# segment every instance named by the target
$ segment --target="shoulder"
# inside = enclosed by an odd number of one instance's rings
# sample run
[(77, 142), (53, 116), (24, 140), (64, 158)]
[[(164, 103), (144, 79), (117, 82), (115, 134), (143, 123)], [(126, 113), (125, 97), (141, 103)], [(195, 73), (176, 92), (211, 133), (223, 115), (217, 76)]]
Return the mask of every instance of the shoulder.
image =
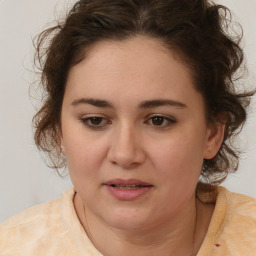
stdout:
[(47, 219), (51, 218), (52, 217), (56, 217), (59, 212), (60, 204), (60, 199), (56, 199), (51, 201), (31, 207), (11, 217), (4, 222), (0, 225), (0, 232), (12, 229), (19, 229), (23, 227), (24, 226), (32, 225), (34, 223), (39, 223), (47, 217)]
[(256, 199), (249, 196), (237, 193), (232, 192), (222, 187), (219, 188), (219, 194), (218, 196), (223, 202), (225, 199), (226, 203), (226, 208), (227, 212), (226, 217), (229, 218), (234, 218), (235, 216), (248, 219), (254, 221), (254, 224), (256, 224)]
[(215, 207), (207, 233), (204, 241), (198, 254), (199, 255), (246, 255), (250, 256), (256, 255), (256, 199), (248, 196), (228, 191), (225, 187), (217, 187), (217, 188), (204, 196), (205, 201), (215, 202)]
[[(0, 225), (0, 247), (1, 255), (45, 255), (50, 251), (53, 255), (57, 255), (56, 248), (63, 250), (68, 243), (69, 238), (67, 229), (63, 223), (63, 218), (62, 214), (63, 210), (63, 195), (62, 198), (56, 199), (30, 208), (10, 218)], [(72, 194), (72, 189), (63, 193)], [(40, 252), (39, 254), (35, 251)]]
[(52, 232), (50, 230), (54, 222), (56, 227), (60, 221), (60, 216), (59, 211), (60, 203), (58, 199), (52, 201), (32, 207), (8, 219), (0, 225), (0, 250), (3, 254), (6, 251), (11, 251), (15, 255), (21, 255), (15, 250), (18, 246), (22, 252), (24, 247), (28, 247), (30, 243), (33, 244), (37, 241), (43, 240), (46, 237)]
[(236, 253), (241, 253), (238, 255), (256, 255), (256, 199), (248, 196), (228, 191), (227, 189), (220, 187), (219, 190), (216, 203), (216, 214), (214, 215), (216, 227), (215, 245), (222, 245), (219, 247), (215, 247), (215, 250), (220, 250), (224, 251), (228, 255), (233, 255)]

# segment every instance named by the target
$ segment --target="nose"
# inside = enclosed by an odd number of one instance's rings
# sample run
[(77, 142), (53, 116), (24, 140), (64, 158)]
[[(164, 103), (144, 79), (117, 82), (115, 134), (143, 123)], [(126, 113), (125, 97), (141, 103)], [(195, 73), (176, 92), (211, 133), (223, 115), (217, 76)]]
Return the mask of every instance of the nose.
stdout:
[(135, 167), (143, 163), (146, 159), (146, 155), (141, 142), (140, 134), (132, 127), (126, 127), (121, 127), (114, 132), (112, 138), (111, 144), (108, 153), (108, 159), (111, 163), (119, 166), (126, 169), (130, 169)]

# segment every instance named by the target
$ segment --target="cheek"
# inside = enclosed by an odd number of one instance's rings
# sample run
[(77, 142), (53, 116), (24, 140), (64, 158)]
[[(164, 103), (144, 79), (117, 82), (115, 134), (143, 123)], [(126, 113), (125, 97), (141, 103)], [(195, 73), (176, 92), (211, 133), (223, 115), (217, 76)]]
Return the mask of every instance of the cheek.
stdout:
[(103, 148), (101, 148), (95, 143), (93, 147), (90, 143), (81, 143), (81, 142), (74, 145), (68, 145), (70, 146), (68, 150), (67, 157), (68, 168), (71, 180), (74, 186), (79, 193), (83, 198), (87, 198), (86, 201), (89, 201), (88, 195), (96, 194), (97, 184), (101, 184), (102, 180), (100, 175), (99, 177), (99, 171), (101, 168), (104, 153), (102, 152)]
[[(203, 161), (202, 154), (199, 149), (194, 148), (195, 145), (193, 145), (192, 140), (186, 140), (183, 136), (183, 140), (178, 139), (171, 142), (165, 144), (165, 146), (160, 148), (156, 148), (154, 156), (154, 166), (158, 173), (156, 177), (159, 188), (160, 194), (165, 195), (161, 204), (163, 208), (162, 211), (167, 212), (172, 210), (173, 205), (175, 204), (176, 210), (189, 200), (194, 193), (196, 188), (201, 171)], [(173, 203), (169, 207), (165, 202), (167, 197), (169, 201)]]
[(165, 179), (171, 179), (183, 185), (181, 181), (185, 182), (193, 179), (197, 181), (201, 171), (203, 160), (204, 144), (203, 140), (192, 136), (181, 136), (177, 135), (161, 144), (154, 148), (151, 152), (153, 159), (155, 165), (158, 170), (162, 170), (164, 180)]
[(98, 140), (93, 136), (77, 134), (74, 133), (73, 135), (65, 138), (65, 148), (70, 175), (73, 176), (75, 175), (80, 177), (83, 176), (88, 176), (95, 175), (98, 173), (94, 170), (98, 170), (105, 157), (107, 149), (107, 146), (104, 140)]

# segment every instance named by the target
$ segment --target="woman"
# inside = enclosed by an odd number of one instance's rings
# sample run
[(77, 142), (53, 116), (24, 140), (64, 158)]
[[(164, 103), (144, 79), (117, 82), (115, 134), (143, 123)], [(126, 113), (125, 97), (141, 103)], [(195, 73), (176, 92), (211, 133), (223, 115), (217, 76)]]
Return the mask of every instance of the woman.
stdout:
[(164, 0), (153, 1), (123, 0), (83, 0), (76, 3), (63, 23), (44, 31), (38, 38), (37, 56), (42, 68), (42, 82), (46, 95), (44, 104), (35, 117), (35, 141), (39, 148), (48, 153), (54, 168), (67, 166), (75, 189), (64, 192), (62, 198), (32, 208), (6, 221), (1, 227), (0, 237), (1, 255), (179, 255), (256, 255), (256, 201), (249, 197), (232, 193), (218, 186), (230, 172), (237, 170), (238, 154), (229, 142), (246, 120), (246, 107), (253, 93), (241, 93), (232, 80), (243, 60), (243, 53), (239, 45), (239, 40), (232, 39), (227, 33), (229, 11), (224, 7), (205, 1), (188, 0), (184, 1)]

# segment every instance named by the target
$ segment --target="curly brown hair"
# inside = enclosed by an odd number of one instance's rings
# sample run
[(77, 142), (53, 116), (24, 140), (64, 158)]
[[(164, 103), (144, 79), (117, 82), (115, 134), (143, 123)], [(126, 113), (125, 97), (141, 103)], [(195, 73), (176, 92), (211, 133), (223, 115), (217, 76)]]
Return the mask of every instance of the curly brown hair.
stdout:
[(239, 68), (243, 66), (243, 52), (240, 46), (241, 36), (230, 31), (231, 27), (231, 15), (229, 10), (225, 7), (206, 0), (79, 0), (73, 7), (62, 22), (55, 26), (45, 30), (36, 39), (36, 56), (35, 61), (41, 72), (41, 84), (45, 92), (43, 106), (34, 117), (35, 133), (35, 142), (39, 149), (48, 153), (51, 165), (50, 166), (57, 169), (66, 166), (66, 161), (61, 155), (61, 151), (59, 143), (60, 120), (61, 110), (67, 77), (71, 68), (85, 58), (85, 51), (97, 42), (104, 40), (116, 40), (121, 41), (139, 35), (143, 35), (159, 39), (169, 48), (177, 52), (189, 68), (193, 75), (195, 87), (204, 97), (206, 109), (207, 122), (225, 122), (225, 130), (224, 139), (218, 154), (212, 159), (205, 159), (201, 177), (204, 183), (219, 184), (226, 178), (229, 173), (238, 170), (238, 150), (229, 142), (239, 132), (246, 119), (246, 108), (249, 103), (249, 98), (255, 92), (245, 92), (236, 86), (237, 75)]

